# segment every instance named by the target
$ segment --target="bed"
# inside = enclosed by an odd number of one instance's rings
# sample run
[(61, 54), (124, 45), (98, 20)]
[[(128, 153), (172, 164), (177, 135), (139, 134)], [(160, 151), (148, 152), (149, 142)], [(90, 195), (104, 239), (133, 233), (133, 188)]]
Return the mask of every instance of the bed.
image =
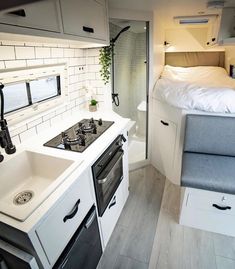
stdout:
[(156, 83), (153, 93), (153, 98), (178, 108), (189, 110), (197, 110), (209, 112), (224, 113), (235, 113), (235, 80), (228, 76), (227, 72), (224, 68), (220, 67), (221, 62), (221, 58), (219, 58), (217, 66), (196, 66), (190, 67), (186, 64), (182, 67), (167, 65), (165, 66), (160, 78)]

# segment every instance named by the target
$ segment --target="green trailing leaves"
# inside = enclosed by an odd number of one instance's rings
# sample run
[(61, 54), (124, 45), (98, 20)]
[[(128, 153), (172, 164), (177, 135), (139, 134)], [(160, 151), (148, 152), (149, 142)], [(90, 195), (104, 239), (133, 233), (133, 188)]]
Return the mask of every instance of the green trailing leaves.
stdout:
[(105, 85), (109, 82), (111, 74), (110, 68), (112, 61), (112, 45), (108, 46), (106, 46), (101, 48), (100, 50), (99, 63), (101, 66), (101, 68), (100, 73)]

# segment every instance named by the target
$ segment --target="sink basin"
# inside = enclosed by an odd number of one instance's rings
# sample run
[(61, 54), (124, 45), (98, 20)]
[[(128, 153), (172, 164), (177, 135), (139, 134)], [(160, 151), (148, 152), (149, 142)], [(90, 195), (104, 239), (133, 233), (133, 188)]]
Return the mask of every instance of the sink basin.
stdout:
[(74, 162), (71, 160), (64, 159), (30, 151), (25, 151), (15, 156), (7, 162), (3, 162), (0, 166), (1, 170), (0, 183), (1, 186), (0, 191), (0, 212), (22, 221), (24, 221), (63, 181), (69, 174), (69, 172), (72, 172), (70, 168)]

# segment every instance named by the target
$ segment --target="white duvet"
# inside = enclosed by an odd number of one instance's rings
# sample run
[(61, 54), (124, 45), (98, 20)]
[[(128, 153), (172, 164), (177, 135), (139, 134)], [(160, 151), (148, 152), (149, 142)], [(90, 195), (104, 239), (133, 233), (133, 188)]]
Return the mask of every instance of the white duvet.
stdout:
[(225, 69), (218, 67), (194, 67), (188, 68), (165, 66), (160, 79), (157, 82), (154, 89), (154, 97), (171, 105), (184, 109), (192, 109), (211, 112), (226, 113), (235, 113), (235, 80), (229, 77)]

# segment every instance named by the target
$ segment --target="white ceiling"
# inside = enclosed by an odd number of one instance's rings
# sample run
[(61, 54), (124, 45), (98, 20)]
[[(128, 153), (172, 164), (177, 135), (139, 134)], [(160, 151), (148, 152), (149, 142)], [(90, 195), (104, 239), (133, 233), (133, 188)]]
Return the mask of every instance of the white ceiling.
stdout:
[[(172, 13), (173, 12), (176, 16), (195, 15), (199, 13), (197, 12), (205, 12), (205, 14), (217, 13), (216, 12), (216, 10), (208, 10), (207, 7), (207, 2), (210, 0), (108, 0), (109, 2), (109, 6), (112, 8), (117, 8), (134, 10), (149, 11), (153, 11), (158, 8), (164, 9), (168, 12)], [(235, 0), (226, 0), (225, 2), (225, 6), (231, 6), (235, 7)]]

